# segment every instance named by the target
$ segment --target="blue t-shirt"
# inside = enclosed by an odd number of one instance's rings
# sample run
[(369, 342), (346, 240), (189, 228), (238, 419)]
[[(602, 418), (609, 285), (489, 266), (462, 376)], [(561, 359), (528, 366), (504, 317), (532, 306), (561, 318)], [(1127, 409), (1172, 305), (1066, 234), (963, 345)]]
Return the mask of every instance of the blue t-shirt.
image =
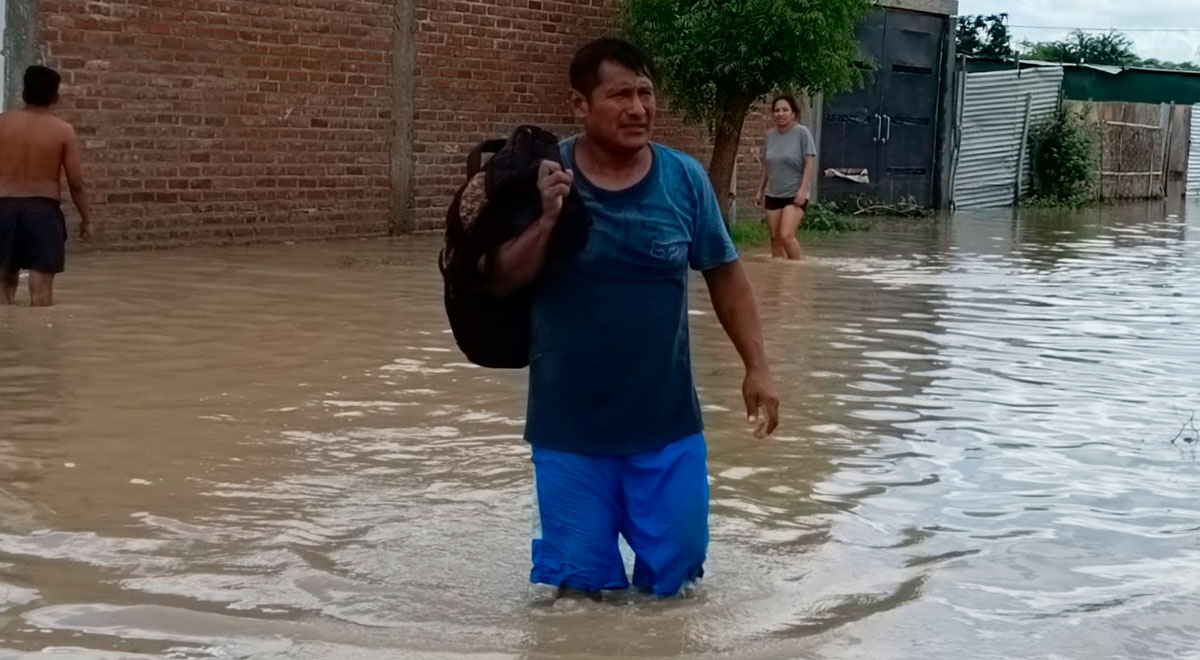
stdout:
[(713, 189), (702, 166), (687, 154), (654, 144), (652, 169), (640, 183), (621, 191), (606, 191), (590, 183), (575, 164), (575, 137), (562, 143), (563, 162), (575, 172), (575, 183), (593, 223), (585, 251), (547, 265), (534, 296), (531, 341), (530, 389), (526, 437), (536, 447), (587, 454), (624, 455), (653, 451), (704, 430), (691, 367), (687, 301), (689, 267), (702, 272), (736, 261), (738, 257), (722, 219)]

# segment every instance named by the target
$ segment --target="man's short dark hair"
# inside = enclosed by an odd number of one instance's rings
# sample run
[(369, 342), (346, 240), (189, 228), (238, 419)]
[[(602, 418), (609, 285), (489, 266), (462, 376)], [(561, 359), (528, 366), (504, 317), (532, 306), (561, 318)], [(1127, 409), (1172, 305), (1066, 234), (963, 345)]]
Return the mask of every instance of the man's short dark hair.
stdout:
[(48, 107), (54, 104), (58, 98), (61, 77), (59, 73), (48, 67), (35, 65), (27, 68), (24, 75), (23, 99), (28, 105), (40, 107)]
[(605, 61), (621, 65), (656, 82), (656, 71), (652, 59), (642, 50), (630, 42), (617, 38), (603, 38), (588, 43), (578, 50), (570, 66), (570, 82), (573, 89), (589, 97), (600, 84), (600, 68)]

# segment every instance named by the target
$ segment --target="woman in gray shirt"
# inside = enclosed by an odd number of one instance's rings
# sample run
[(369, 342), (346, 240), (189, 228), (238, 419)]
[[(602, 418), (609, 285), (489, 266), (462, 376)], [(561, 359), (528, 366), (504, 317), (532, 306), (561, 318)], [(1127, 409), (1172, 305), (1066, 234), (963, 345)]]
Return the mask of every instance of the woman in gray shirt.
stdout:
[(796, 233), (802, 222), (807, 208), (816, 155), (815, 140), (807, 128), (797, 123), (799, 108), (793, 96), (781, 95), (772, 102), (772, 114), (777, 127), (767, 133), (762, 152), (762, 173), (755, 201), (756, 206), (765, 207), (771, 235), (772, 256), (799, 260), (802, 255)]

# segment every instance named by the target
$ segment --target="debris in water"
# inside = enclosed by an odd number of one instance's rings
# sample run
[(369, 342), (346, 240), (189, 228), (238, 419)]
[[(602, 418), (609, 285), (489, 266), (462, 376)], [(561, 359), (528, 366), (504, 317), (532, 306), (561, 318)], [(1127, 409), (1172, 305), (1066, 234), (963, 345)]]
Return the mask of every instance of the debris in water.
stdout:
[(1200, 433), (1195, 424), (1195, 413), (1194, 411), (1187, 421), (1183, 423), (1179, 432), (1170, 440), (1170, 444), (1178, 447), (1181, 443), (1191, 450), (1192, 459), (1195, 460), (1197, 446), (1200, 441)]
[(1187, 445), (1193, 445), (1200, 441), (1200, 434), (1195, 425), (1195, 415), (1194, 411), (1188, 421), (1184, 423), (1176, 436), (1171, 439), (1170, 443), (1173, 445), (1182, 442)]

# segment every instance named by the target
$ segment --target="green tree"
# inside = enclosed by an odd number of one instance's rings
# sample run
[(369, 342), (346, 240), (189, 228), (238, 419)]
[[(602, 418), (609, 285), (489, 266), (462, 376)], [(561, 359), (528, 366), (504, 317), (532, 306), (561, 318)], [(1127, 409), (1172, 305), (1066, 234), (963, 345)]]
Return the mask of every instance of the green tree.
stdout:
[(981, 15), (967, 15), (958, 17), (957, 40), (957, 52), (963, 55), (981, 57), (1004, 58), (1012, 57), (1015, 53), (1011, 45), (1011, 37), (1008, 30), (1007, 21), (1008, 13), (987, 16)]
[(625, 0), (622, 21), (624, 32), (654, 57), (673, 108), (691, 122), (706, 124), (715, 141), (709, 173), (726, 217), (729, 211), (731, 181), (745, 120), (752, 105), (774, 90), (793, 89), (816, 93), (832, 93), (849, 89), (862, 82), (862, 72), (856, 65), (859, 55), (855, 29), (875, 0)]
[(1069, 43), (1064, 41), (1034, 43), (1028, 42), (1023, 43), (1024, 50), (1023, 57), (1027, 59), (1047, 61), (1047, 62), (1076, 63), (1076, 56)]
[(1191, 71), (1193, 72), (1200, 71), (1200, 66), (1192, 62), (1179, 62), (1163, 61), (1154, 58), (1140, 59), (1134, 65), (1147, 68), (1170, 70)]
[(1066, 40), (1031, 44), (1027, 44), (1026, 58), (1067, 63), (1083, 63), (1100, 65), (1133, 66), (1139, 61), (1132, 48), (1133, 44), (1125, 34), (1115, 31), (1097, 35), (1088, 34), (1080, 30), (1074, 30)]
[(1098, 168), (1098, 136), (1096, 127), (1088, 123), (1082, 114), (1061, 109), (1053, 117), (1035, 128), (1030, 137), (1036, 194), (1030, 204), (1037, 205), (1079, 207), (1092, 201)]

